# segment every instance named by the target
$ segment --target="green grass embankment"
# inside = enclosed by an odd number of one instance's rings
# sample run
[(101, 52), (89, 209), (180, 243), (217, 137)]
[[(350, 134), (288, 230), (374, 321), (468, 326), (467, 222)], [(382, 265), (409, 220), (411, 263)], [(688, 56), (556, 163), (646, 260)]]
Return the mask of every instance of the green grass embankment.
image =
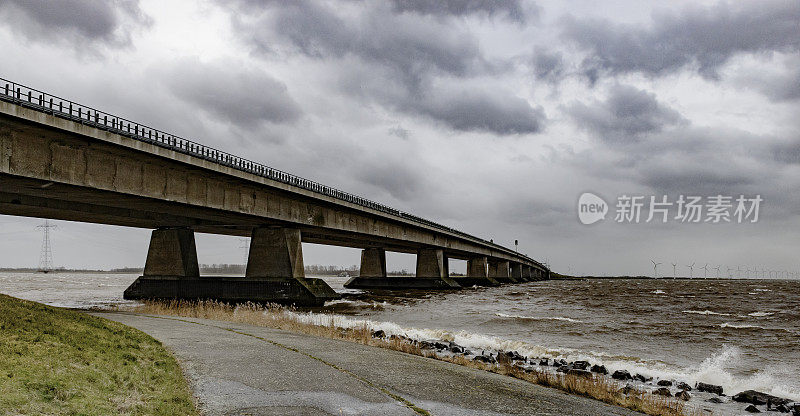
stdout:
[(159, 342), (142, 332), (115, 322), (73, 311), (21, 300), (0, 294), (0, 415), (196, 415), (197, 411), (187, 384), (175, 359)]

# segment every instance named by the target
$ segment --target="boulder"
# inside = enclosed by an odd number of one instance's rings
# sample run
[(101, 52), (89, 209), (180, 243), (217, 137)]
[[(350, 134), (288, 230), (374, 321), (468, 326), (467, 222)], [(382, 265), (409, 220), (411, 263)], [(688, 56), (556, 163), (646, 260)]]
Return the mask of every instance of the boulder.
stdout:
[(759, 413), (761, 412), (756, 406), (752, 404), (745, 408), (745, 412), (746, 411), (750, 413)]
[(678, 389), (688, 391), (692, 391), (692, 387), (687, 384), (688, 383), (682, 382), (678, 382), (676, 386)]
[(648, 378), (642, 375), (637, 373), (633, 378), (644, 383), (652, 380), (652, 377)]
[(473, 358), (473, 361), (476, 361), (485, 363), (489, 363), (494, 364), (492, 363), (497, 363), (497, 361), (493, 356), (489, 355), (485, 355), (481, 354), (483, 355), (478, 355)]
[(657, 383), (658, 386), (667, 387), (673, 386), (672, 385), (673, 383), (669, 380), (659, 380)]
[(372, 331), (372, 337), (375, 338), (385, 338), (386, 335), (384, 331), (382, 330)]
[(557, 367), (565, 366), (568, 365), (567, 361), (563, 359), (557, 359), (559, 360), (554, 359), (553, 362), (552, 366)]
[(608, 371), (605, 366), (601, 365), (593, 365), (591, 368), (591, 372), (606, 375), (608, 374)]
[(793, 416), (800, 416), (800, 403), (795, 403), (793, 409)]
[(465, 350), (465, 348), (459, 345), (454, 343), (450, 343), (449, 348), (448, 348), (451, 353), (456, 354), (464, 354)]
[(686, 401), (690, 400), (691, 399), (691, 395), (685, 390), (681, 390), (675, 394), (675, 397), (681, 400)]
[(422, 349), (438, 349), (437, 346), (438, 342), (436, 341), (424, 340), (420, 340), (418, 346)]
[(629, 384), (627, 384), (627, 385), (619, 390), (618, 391), (620, 394), (627, 395), (633, 392), (636, 392), (636, 389), (632, 386)]
[(780, 404), (773, 409), (782, 413), (789, 413), (790, 411), (790, 410), (787, 405), (783, 404)]
[(542, 366), (549, 366), (549, 360), (546, 358), (544, 358), (540, 360), (539, 365)]
[(573, 368), (573, 369), (568, 370), (566, 373), (567, 375), (581, 377), (592, 378), (593, 374), (589, 371), (586, 370)]
[(573, 369), (569, 366), (567, 365), (566, 365), (559, 367), (557, 370), (557, 372), (566, 373)]
[(723, 393), (723, 389), (721, 386), (715, 385), (699, 382), (696, 387), (698, 391), (702, 392), (706, 392), (716, 394), (721, 396)]
[(723, 400), (717, 397), (713, 397), (711, 398), (706, 400), (706, 402), (708, 402), (718, 404), (724, 403)]
[(654, 394), (667, 397), (672, 397), (672, 395), (669, 388), (663, 387), (662, 387), (653, 391), (653, 395)]
[(572, 363), (572, 367), (575, 369), (582, 370), (586, 370), (590, 367), (590, 363), (587, 361), (574, 361), (576, 362)]
[(627, 370), (617, 370), (611, 375), (612, 379), (621, 380), (632, 380), (633, 378)]
[(784, 404), (782, 405), (787, 405), (793, 401), (764, 393), (752, 390), (747, 390), (736, 394), (732, 398), (735, 402), (748, 403), (756, 405), (760, 405), (769, 404), (769, 407)]

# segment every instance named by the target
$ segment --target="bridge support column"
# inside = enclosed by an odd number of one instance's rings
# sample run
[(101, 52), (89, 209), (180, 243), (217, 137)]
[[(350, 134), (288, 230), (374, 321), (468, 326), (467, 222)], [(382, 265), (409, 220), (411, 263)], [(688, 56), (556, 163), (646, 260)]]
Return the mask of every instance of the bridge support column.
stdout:
[(352, 277), (343, 285), (348, 288), (386, 288), (385, 284), (390, 283), (390, 279), (387, 277), (385, 249), (380, 248), (368, 248), (362, 250), (359, 276)]
[(483, 256), (479, 257), (475, 257), (467, 260), (466, 277), (452, 277), (460, 286), (465, 287), (478, 285), (481, 286), (498, 286), (500, 282), (489, 276), (488, 271), (489, 266), (487, 257)]
[(522, 280), (527, 282), (530, 281), (534, 280), (533, 277), (533, 270), (531, 266), (527, 265), (523, 265), (522, 268)]
[(510, 271), (511, 273), (510, 278), (511, 282), (516, 283), (518, 283), (522, 281), (522, 269), (523, 265), (518, 263), (512, 263), (510, 266)]
[(489, 277), (493, 279), (501, 284), (506, 283), (512, 283), (510, 272), (510, 267), (508, 261), (499, 261), (495, 262), (489, 262)]
[(194, 234), (192, 230), (187, 228), (173, 228), (171, 229), (157, 229), (152, 232), (143, 275), (148, 276), (167, 276), (177, 278), (199, 277), (199, 271)]
[(439, 249), (426, 249), (419, 250), (417, 254), (416, 271), (416, 276), (413, 280), (422, 288), (429, 289), (448, 289), (461, 287), (458, 283), (449, 277), (449, 262), (447, 257), (443, 250)]
[(321, 305), (327, 300), (340, 298), (322, 279), (307, 279), (304, 275), (300, 231), (296, 229), (276, 228), (255, 228), (252, 234), (246, 277), (200, 277), (192, 229), (157, 230), (153, 232), (144, 275), (135, 281), (124, 293), (124, 299), (162, 298), (167, 299), (214, 299), (227, 302), (244, 302), (249, 301), (263, 303), (269, 302), (300, 305)]

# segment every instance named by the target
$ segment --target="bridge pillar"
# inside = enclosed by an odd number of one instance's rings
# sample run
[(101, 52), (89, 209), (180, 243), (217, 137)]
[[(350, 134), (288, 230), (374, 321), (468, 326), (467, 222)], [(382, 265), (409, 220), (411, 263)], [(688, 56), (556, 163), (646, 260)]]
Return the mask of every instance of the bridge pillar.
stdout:
[(387, 277), (385, 249), (379, 248), (368, 248), (362, 250), (359, 276), (355, 276), (350, 279), (343, 285), (348, 288), (380, 288), (382, 282), (386, 282), (389, 280)]
[(512, 263), (510, 266), (510, 271), (511, 273), (510, 278), (511, 282), (516, 283), (523, 281), (522, 278), (522, 269), (523, 265), (518, 263)]
[(422, 249), (417, 252), (416, 277), (400, 276), (386, 276), (385, 251), (381, 249), (365, 249), (362, 253), (362, 269), (359, 277), (351, 278), (344, 286), (350, 288), (397, 290), (414, 289), (451, 289), (460, 287), (458, 283), (449, 277), (447, 256), (441, 249)]
[(168, 276), (178, 278), (199, 277), (199, 271), (194, 234), (192, 230), (187, 228), (170, 228), (166, 229), (157, 229), (152, 232), (143, 275), (148, 276)]
[(525, 281), (530, 281), (534, 280), (533, 277), (533, 270), (531, 266), (527, 265), (523, 265), (522, 268), (522, 280)]
[(501, 284), (506, 283), (512, 283), (510, 272), (510, 267), (508, 261), (499, 261), (495, 262), (489, 262), (489, 277), (493, 279)]
[(434, 249), (427, 248), (418, 250), (417, 254), (416, 271), (416, 276), (413, 280), (423, 288), (430, 289), (441, 289), (460, 288), (461, 286), (449, 276), (449, 262), (447, 257), (443, 250), (439, 249)]
[(462, 277), (452, 277), (456, 282), (463, 287), (473, 286), (477, 285), (482, 286), (498, 286), (499, 282), (488, 275), (488, 258), (484, 256), (479, 256), (467, 260), (466, 276)]
[(213, 299), (228, 302), (240, 302), (277, 303), (301, 305), (322, 305), (325, 301), (340, 298), (322, 279), (307, 279), (304, 275), (300, 231), (296, 229), (278, 228), (255, 228), (252, 233), (250, 252), (245, 277), (199, 277), (193, 232), (189, 229), (170, 229), (154, 231), (143, 276), (136, 280), (124, 293), (124, 299)]

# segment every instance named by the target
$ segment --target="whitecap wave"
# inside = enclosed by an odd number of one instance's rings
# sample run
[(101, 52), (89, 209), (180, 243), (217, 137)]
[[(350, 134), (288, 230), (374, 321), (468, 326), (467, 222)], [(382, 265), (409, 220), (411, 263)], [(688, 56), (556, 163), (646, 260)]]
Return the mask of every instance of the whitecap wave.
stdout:
[(708, 310), (699, 311), (695, 310), (685, 310), (681, 312), (684, 313), (690, 314), (709, 315), (730, 316), (730, 314), (728, 313), (721, 313)]
[[(509, 351), (513, 350), (530, 357), (544, 357), (569, 361), (584, 360), (606, 366), (610, 372), (621, 369), (659, 379), (677, 380), (686, 382), (692, 385), (699, 382), (721, 385), (726, 392), (735, 393), (750, 389), (800, 401), (800, 388), (782, 382), (793, 369), (765, 368), (749, 376), (739, 376), (734, 373), (742, 354), (738, 347), (727, 345), (697, 365), (683, 368), (660, 361), (646, 360), (638, 357), (592, 351), (584, 351), (567, 348), (554, 348), (477, 333), (439, 329), (405, 327), (393, 322), (383, 322), (361, 319), (334, 314), (323, 314), (308, 312), (284, 311), (286, 315), (300, 322), (319, 325), (333, 325), (345, 328), (367, 328), (371, 330), (382, 330), (388, 335), (402, 335), (413, 339), (422, 340), (434, 339), (454, 342), (476, 352), (481, 350), (494, 351), (504, 350)], [(732, 326), (728, 323), (723, 325)]]
[(582, 323), (583, 321), (571, 318), (558, 316), (546, 317), (527, 316), (521, 315), (514, 315), (502, 313), (495, 313), (496, 316), (504, 318), (518, 319), (531, 320), (553, 320), (569, 322), (574, 323)]
[(760, 326), (747, 324), (737, 324), (725, 322), (719, 325), (722, 328), (746, 329), (767, 329), (765, 328)]
[(751, 312), (753, 313), (749, 313), (748, 316), (755, 317), (764, 317), (774, 315), (774, 313), (772, 312)]
[(665, 294), (667, 293), (662, 290), (659, 289), (655, 290), (649, 293), (656, 294)]

